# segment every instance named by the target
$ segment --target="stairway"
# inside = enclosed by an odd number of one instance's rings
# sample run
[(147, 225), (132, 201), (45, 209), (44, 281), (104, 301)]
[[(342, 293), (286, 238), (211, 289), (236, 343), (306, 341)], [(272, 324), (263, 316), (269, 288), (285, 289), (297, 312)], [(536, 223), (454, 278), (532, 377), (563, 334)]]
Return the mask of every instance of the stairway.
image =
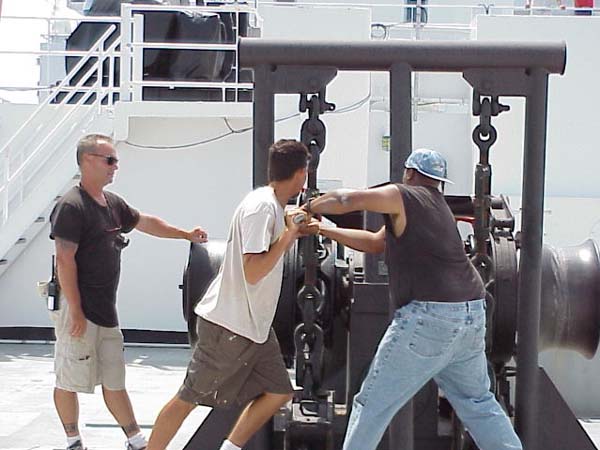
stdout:
[(113, 111), (112, 98), (115, 88), (111, 86), (102, 86), (102, 65), (105, 59), (114, 58), (116, 49), (119, 43), (118, 39), (105, 48), (105, 42), (115, 28), (111, 26), (94, 44), (86, 55), (82, 57), (65, 78), (38, 107), (0, 150), (0, 277), (48, 221), (55, 200), (73, 184), (78, 172), (75, 155), (77, 142), (85, 134), (92, 133), (113, 134)]

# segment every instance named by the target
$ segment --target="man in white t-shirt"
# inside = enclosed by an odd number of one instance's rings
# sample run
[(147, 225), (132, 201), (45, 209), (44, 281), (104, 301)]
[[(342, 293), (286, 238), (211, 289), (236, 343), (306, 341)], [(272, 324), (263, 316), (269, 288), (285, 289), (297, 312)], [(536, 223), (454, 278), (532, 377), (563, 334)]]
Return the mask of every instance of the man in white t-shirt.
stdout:
[(279, 140), (269, 148), (269, 184), (249, 193), (235, 211), (230, 227), (224, 260), (219, 272), (195, 310), (199, 317), (199, 334), (184, 382), (179, 391), (162, 409), (155, 424), (146, 450), (161, 450), (165, 448), (190, 412), (198, 405), (225, 407), (232, 405), (246, 405), (229, 435), (222, 445), (220, 450), (240, 450), (260, 427), (291, 399), (293, 391), (272, 326), (283, 279), (283, 256), (304, 230), (291, 219), (298, 214), (304, 214), (301, 210), (284, 213), (286, 202), (301, 191), (306, 181), (309, 153), (305, 145), (295, 140)]

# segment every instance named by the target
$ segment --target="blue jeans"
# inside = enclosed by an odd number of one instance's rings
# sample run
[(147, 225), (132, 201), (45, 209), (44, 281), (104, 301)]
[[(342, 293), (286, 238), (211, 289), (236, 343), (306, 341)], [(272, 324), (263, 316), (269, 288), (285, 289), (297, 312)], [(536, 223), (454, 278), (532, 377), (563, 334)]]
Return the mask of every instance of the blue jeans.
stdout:
[(465, 427), (481, 450), (522, 450), (522, 445), (505, 413), (491, 392), (485, 353), (485, 300), (475, 300), (470, 302), (450, 303), (414, 301), (398, 310), (382, 339), (360, 390), (354, 398), (353, 406), (342, 450), (375, 450), (389, 423), (400, 408), (406, 404), (432, 377), (443, 391)]

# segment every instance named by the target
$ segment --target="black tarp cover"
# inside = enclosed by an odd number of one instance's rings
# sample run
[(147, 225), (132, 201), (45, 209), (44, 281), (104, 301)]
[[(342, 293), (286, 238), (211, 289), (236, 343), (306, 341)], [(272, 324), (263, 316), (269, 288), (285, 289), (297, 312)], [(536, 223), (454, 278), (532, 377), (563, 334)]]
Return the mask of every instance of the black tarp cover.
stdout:
[[(233, 28), (233, 19), (231, 13), (202, 13), (186, 11), (147, 11), (142, 13), (144, 17), (144, 38), (145, 42), (186, 43), (235, 43)], [(144, 49), (143, 79), (151, 81), (207, 81), (214, 82), (226, 80), (231, 73), (234, 60), (234, 51), (192, 50)], [(99, 37), (107, 30), (111, 23), (105, 22), (88, 22), (82, 21), (67, 40), (66, 50), (87, 51)], [(94, 3), (88, 14), (98, 16), (120, 16), (120, 6), (122, 2), (118, 0), (103, 0)], [(167, 91), (174, 91), (167, 88), (144, 88), (144, 98), (153, 97), (152, 92), (161, 97)], [(94, 61), (89, 61), (70, 82), (73, 86), (84, 75)], [(77, 63), (80, 57), (66, 57), (66, 69), (68, 73)], [(119, 86), (119, 61), (116, 57), (115, 67), (114, 86)], [(103, 67), (103, 85), (108, 86), (108, 60)], [(110, 36), (105, 45), (105, 49), (116, 39), (120, 31), (117, 23), (117, 30)], [(138, 1), (131, 3), (161, 4), (161, 2), (148, 0), (143, 2)], [(94, 74), (85, 84), (90, 85), (97, 81)]]

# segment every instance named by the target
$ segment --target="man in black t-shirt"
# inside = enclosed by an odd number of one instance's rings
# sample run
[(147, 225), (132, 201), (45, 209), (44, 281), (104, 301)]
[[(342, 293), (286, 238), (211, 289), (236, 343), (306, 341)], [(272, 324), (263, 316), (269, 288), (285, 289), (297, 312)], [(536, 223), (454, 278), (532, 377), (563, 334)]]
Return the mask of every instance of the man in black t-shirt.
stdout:
[(137, 424), (125, 386), (125, 363), (123, 351), (123, 337), (118, 325), (116, 306), (116, 294), (119, 280), (121, 250), (129, 244), (125, 234), (135, 229), (153, 236), (203, 242), (207, 240), (206, 232), (199, 227), (186, 231), (171, 225), (157, 217), (141, 213), (127, 204), (121, 197), (103, 189), (113, 180), (119, 161), (111, 137), (94, 134), (83, 137), (77, 145), (77, 160), (81, 173), (81, 183), (66, 193), (57, 203), (51, 215), (51, 239), (55, 240), (57, 269), (61, 292), (60, 309), (51, 312), (56, 334), (55, 359), (56, 385), (54, 391), (55, 405), (67, 436), (67, 449), (72, 450), (83, 450), (78, 428), (78, 392), (93, 393), (96, 385), (101, 384), (106, 405), (127, 436), (127, 449), (138, 450), (146, 448), (146, 441)]
[(370, 253), (385, 253), (389, 276), (390, 298), (396, 309), (394, 317), (381, 340), (367, 375), (354, 399), (342, 450), (375, 450), (388, 425), (398, 410), (430, 380), (435, 379), (480, 450), (522, 450), (522, 445), (504, 411), (491, 392), (485, 349), (485, 290), (480, 276), (468, 259), (452, 213), (439, 189), (441, 183), (448, 182), (446, 160), (433, 150), (421, 149), (413, 152), (407, 160), (402, 184), (391, 184), (366, 190), (339, 190), (330, 192), (304, 206), (308, 214), (340, 214), (361, 210), (383, 213), (385, 225), (378, 232), (320, 227), (319, 233), (357, 250)]

